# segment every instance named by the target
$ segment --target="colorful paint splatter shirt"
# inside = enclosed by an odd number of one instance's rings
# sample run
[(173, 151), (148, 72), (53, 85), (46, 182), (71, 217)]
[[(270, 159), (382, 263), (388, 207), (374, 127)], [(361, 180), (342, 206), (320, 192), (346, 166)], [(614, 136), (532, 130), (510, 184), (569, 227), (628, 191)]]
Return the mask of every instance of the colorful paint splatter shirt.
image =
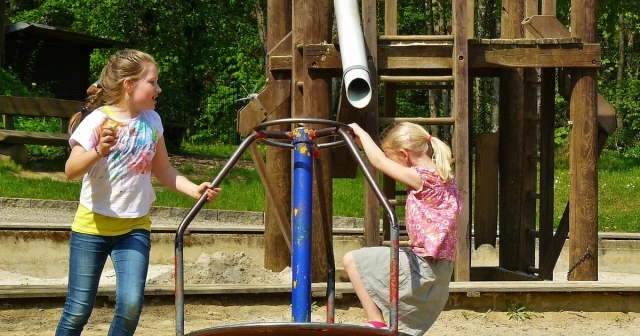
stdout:
[(454, 179), (445, 182), (438, 174), (435, 169), (416, 166), (414, 168), (422, 178), (422, 187), (418, 190), (409, 187), (406, 203), (405, 218), (407, 230), (412, 243), (412, 251), (420, 256), (455, 261), (457, 237), (457, 220), (462, 208), (461, 198)]
[[(160, 117), (154, 110), (143, 111), (135, 118), (124, 121), (118, 120), (117, 133), (117, 142), (108, 156), (101, 159), (86, 173), (83, 179), (79, 204), (96, 214), (118, 218), (139, 218), (147, 215), (156, 196), (151, 183), (151, 168), (152, 160), (156, 152), (156, 146), (159, 139), (163, 134), (163, 129)], [(103, 124), (108, 117), (103, 107), (94, 111), (87, 116), (71, 136), (69, 141), (71, 146), (79, 145), (89, 152), (98, 144)]]

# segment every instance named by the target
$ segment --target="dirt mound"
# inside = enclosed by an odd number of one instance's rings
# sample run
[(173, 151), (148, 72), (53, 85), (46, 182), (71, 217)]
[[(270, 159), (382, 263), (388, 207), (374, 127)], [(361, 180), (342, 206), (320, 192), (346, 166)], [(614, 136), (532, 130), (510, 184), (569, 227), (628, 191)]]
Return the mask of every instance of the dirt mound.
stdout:
[[(280, 272), (273, 272), (266, 269), (258, 263), (253, 260), (243, 252), (235, 252), (233, 255), (219, 252), (212, 255), (205, 253), (201, 254), (195, 263), (185, 265), (184, 270), (184, 278), (185, 284), (247, 284), (251, 285), (266, 284), (291, 284), (291, 269), (288, 267)], [(174, 284), (174, 273), (170, 272), (161, 275), (152, 279), (149, 279), (148, 284)]]

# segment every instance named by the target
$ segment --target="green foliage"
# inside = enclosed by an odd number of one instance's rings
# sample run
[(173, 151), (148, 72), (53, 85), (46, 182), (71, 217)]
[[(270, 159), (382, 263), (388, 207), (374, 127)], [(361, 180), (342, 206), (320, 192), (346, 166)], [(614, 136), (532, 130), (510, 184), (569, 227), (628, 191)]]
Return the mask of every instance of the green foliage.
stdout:
[(531, 316), (529, 312), (527, 312), (525, 306), (520, 303), (514, 305), (508, 300), (506, 301), (507, 307), (507, 313), (506, 313), (509, 318), (509, 320), (513, 320), (520, 321), (527, 319), (531, 319)]

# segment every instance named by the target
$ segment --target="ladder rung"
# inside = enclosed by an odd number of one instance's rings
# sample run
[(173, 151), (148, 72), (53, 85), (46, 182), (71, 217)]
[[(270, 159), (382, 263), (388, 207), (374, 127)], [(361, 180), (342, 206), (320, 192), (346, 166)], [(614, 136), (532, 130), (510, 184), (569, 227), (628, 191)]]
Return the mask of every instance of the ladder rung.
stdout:
[(534, 199), (539, 200), (541, 196), (539, 193), (531, 192), (529, 192), (528, 195), (531, 199)]
[(454, 41), (454, 35), (383, 35), (379, 37), (379, 41)]
[(411, 118), (389, 117), (379, 117), (379, 124), (391, 124), (395, 122), (409, 122), (421, 125), (452, 125), (455, 123), (455, 119), (452, 117), (428, 118)]
[(405, 196), (407, 194), (406, 190), (395, 190), (395, 191), (394, 195), (399, 196)]
[(390, 205), (393, 206), (404, 206), (406, 204), (406, 200), (401, 200), (392, 199), (388, 200)]
[(530, 122), (533, 123), (540, 123), (541, 121), (542, 120), (538, 117), (533, 117), (535, 118), (529, 118)]
[(537, 238), (539, 235), (539, 231), (534, 229), (528, 228), (527, 228), (525, 232), (533, 237)]
[(420, 84), (416, 85), (406, 84), (402, 84), (395, 87), (399, 90), (449, 90), (454, 88), (453, 84), (424, 84), (420, 85)]
[(532, 266), (527, 266), (527, 269), (529, 273), (535, 274), (539, 274), (539, 269)]
[(384, 75), (379, 77), (380, 82), (390, 82), (394, 83), (405, 82), (454, 82), (454, 76), (394, 76)]
[[(409, 241), (405, 241), (403, 240), (404, 241), (399, 241), (399, 246), (402, 247), (409, 247)], [(387, 247), (391, 245), (390, 241), (383, 241), (381, 245), (383, 246), (387, 246)]]

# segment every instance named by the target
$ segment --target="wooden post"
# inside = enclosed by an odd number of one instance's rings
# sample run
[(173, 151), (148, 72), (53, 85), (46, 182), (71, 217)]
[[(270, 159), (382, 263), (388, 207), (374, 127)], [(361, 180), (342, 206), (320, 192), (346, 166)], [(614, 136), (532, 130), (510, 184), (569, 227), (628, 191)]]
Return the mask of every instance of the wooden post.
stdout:
[[(541, 104), (540, 117), (541, 121), (540, 130), (540, 200), (539, 233), (538, 237), (539, 243), (539, 270), (544, 263), (544, 258), (549, 252), (554, 233), (554, 152), (555, 148), (554, 137), (555, 111), (555, 76), (556, 72), (554, 68), (545, 68), (541, 70)], [(555, 16), (555, 0), (542, 0), (542, 15), (551, 15)], [(546, 279), (553, 280), (553, 275), (551, 271)], [(539, 272), (539, 276), (543, 275)]]
[[(285, 244), (285, 239), (282, 235), (280, 228), (279, 219), (275, 208), (284, 206), (285, 217), (290, 218), (291, 208), (291, 150), (268, 146), (266, 156), (267, 167), (266, 171), (267, 179), (272, 182), (272, 193), (276, 199), (266, 196), (265, 211), (265, 246), (264, 267), (269, 270), (278, 272), (291, 265), (291, 255), (288, 249), (283, 248)], [(267, 7), (267, 50), (272, 50), (291, 30), (292, 17), (291, 12), (292, 0), (268, 0)], [(267, 82), (271, 85), (290, 85), (290, 75), (283, 72), (275, 73), (267, 70)], [(267, 117), (267, 121), (291, 117), (290, 99), (288, 99)], [(271, 126), (270, 130), (290, 130), (288, 125)]]
[[(597, 114), (597, 69), (575, 69), (571, 79), (575, 81), (570, 101), (570, 112), (572, 124), (570, 136), (570, 197), (569, 220), (570, 241), (569, 265), (570, 269), (569, 280), (594, 281), (598, 280), (598, 208), (597, 188), (598, 184), (597, 163), (597, 141), (598, 137)], [(572, 35), (581, 38), (584, 43), (597, 43), (597, 0), (571, 0), (571, 19)]]
[[(314, 176), (313, 220), (312, 275), (312, 282), (322, 282), (327, 280), (327, 259), (322, 225), (331, 235), (333, 210), (332, 201), (331, 150), (322, 150), (320, 158), (315, 160), (314, 165), (321, 165), (321, 169), (315, 170), (315, 172), (322, 171), (323, 177)], [(312, 69), (305, 69), (303, 83), (303, 107), (302, 116), (311, 118), (330, 119), (331, 85), (331, 77), (325, 72)], [(333, 7), (331, 0), (305, 0), (304, 5), (304, 45), (320, 43), (331, 40), (331, 35)], [(321, 194), (326, 198), (324, 202), (318, 199)], [(311, 127), (323, 127), (319, 125), (307, 125)], [(326, 141), (327, 137), (319, 140)], [(318, 181), (325, 182), (319, 185)]]
[[(368, 48), (369, 69), (372, 89), (372, 98), (370, 103), (365, 109), (365, 130), (370, 134), (374, 141), (378, 142), (378, 104), (377, 41), (378, 37), (377, 30), (377, 15), (376, 0), (362, 0), (363, 33), (365, 40), (365, 44)], [(365, 230), (364, 235), (366, 246), (380, 246), (380, 227), (379, 202), (372, 189), (367, 185), (365, 188)], [(378, 170), (367, 160), (367, 167), (374, 177), (378, 176)]]
[(470, 197), (470, 164), (469, 141), (469, 89), (468, 60), (468, 11), (473, 9), (467, 7), (467, 0), (455, 0), (453, 7), (454, 45), (453, 56), (453, 73), (455, 80), (453, 93), (454, 97), (452, 114), (455, 119), (455, 137), (453, 150), (455, 158), (455, 174), (464, 205), (458, 221), (458, 243), (456, 249), (456, 256), (454, 274), (454, 281), (470, 281), (470, 269), (471, 265), (470, 248), (470, 210), (471, 206)]
[(542, 0), (542, 15), (551, 15), (556, 16), (556, 0)]
[[(504, 69), (502, 73), (500, 82), (499, 127), (500, 165), (499, 200), (499, 265), (508, 270), (519, 270), (519, 257), (522, 253), (520, 243), (522, 200), (522, 171), (524, 120), (524, 71), (520, 69)], [(524, 38), (523, 28), (521, 24), (524, 18), (524, 3), (520, 0), (503, 0), (501, 23), (501, 38), (510, 39)]]
[[(536, 219), (537, 201), (534, 196), (537, 192), (537, 161), (533, 159), (537, 156), (538, 150), (537, 146), (538, 126), (538, 111), (537, 107), (538, 101), (538, 88), (536, 84), (538, 77), (537, 69), (533, 68), (524, 69), (525, 84), (524, 87), (524, 103), (522, 173), (523, 184), (521, 189), (522, 211), (520, 226), (520, 239), (521, 253), (519, 257), (519, 263), (518, 270), (528, 272), (529, 267), (535, 267), (535, 245), (536, 239), (530, 232), (536, 229)], [(538, 0), (526, 0), (525, 7), (525, 16), (529, 17), (534, 15), (538, 15)], [(526, 30), (525, 37), (529, 38), (533, 38), (532, 34)]]
[[(395, 117), (397, 110), (397, 83), (388, 82), (384, 84), (384, 117)], [(385, 35), (397, 35), (397, 0), (387, 0), (385, 3)], [(395, 199), (396, 183), (394, 179), (385, 175), (383, 178), (383, 192), (388, 199)], [(388, 216), (383, 216), (383, 239), (386, 241), (390, 239), (390, 221)]]

